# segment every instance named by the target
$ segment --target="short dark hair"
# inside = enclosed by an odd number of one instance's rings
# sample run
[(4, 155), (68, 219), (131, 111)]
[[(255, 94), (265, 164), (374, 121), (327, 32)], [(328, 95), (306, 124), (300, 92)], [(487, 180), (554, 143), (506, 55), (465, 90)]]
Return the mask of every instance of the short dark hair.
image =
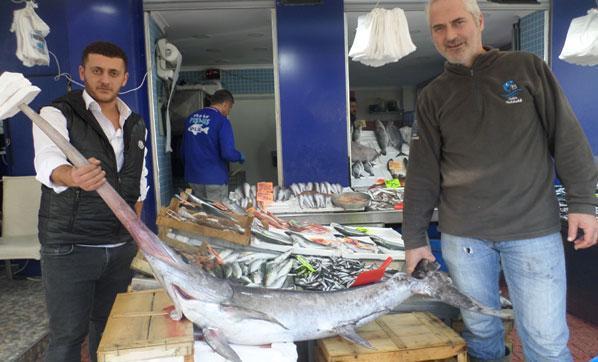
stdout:
[(119, 58), (124, 61), (125, 71), (127, 71), (128, 65), (128, 60), (126, 55), (123, 49), (113, 43), (105, 41), (98, 41), (90, 43), (84, 50), (82, 57), (82, 64), (85, 65), (89, 54), (97, 54), (112, 58)]
[(350, 102), (357, 102), (356, 98), (354, 97), (350, 97)]
[(227, 102), (231, 102), (229, 103), (234, 104), (234, 100), (233, 96), (231, 92), (225, 89), (220, 89), (215, 92), (210, 98), (210, 103), (213, 104), (221, 104)]

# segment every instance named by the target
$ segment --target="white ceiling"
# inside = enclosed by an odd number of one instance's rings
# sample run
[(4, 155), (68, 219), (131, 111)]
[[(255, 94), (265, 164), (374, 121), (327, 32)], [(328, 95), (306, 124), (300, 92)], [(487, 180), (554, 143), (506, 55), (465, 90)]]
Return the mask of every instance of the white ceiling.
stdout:
[[(237, 66), (273, 65), (272, 49), (271, 10), (263, 8), (251, 9), (236, 9), (228, 8), (216, 10), (196, 10), (198, 9), (152, 11), (153, 15), (163, 20), (167, 38), (177, 46), (183, 55), (183, 68), (189, 68), (212, 66), (230, 67)], [(414, 85), (434, 76), (441, 71), (443, 60), (437, 53), (433, 46), (423, 11), (406, 11), (410, 32), (418, 50), (397, 62), (378, 68), (369, 67), (349, 60), (349, 74), (351, 87), (369, 87)], [(530, 10), (491, 10), (484, 11), (486, 18), (486, 27), (484, 33), (484, 43), (494, 47), (501, 47), (510, 44), (512, 24), (517, 22), (518, 18), (530, 14)], [(348, 45), (350, 49), (357, 24), (357, 17), (366, 12), (347, 12)]]

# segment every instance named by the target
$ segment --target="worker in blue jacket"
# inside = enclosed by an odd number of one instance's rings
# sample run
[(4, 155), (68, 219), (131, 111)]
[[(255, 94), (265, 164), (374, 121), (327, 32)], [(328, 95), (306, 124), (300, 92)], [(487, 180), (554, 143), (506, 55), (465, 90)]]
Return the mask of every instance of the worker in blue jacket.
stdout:
[(245, 159), (242, 153), (235, 148), (234, 136), (228, 116), (234, 104), (233, 95), (227, 90), (223, 89), (215, 92), (210, 99), (210, 106), (201, 109), (191, 114), (186, 120), (183, 138), (183, 152), (185, 179), (190, 185), (195, 195), (214, 201), (220, 201), (228, 196), (229, 161), (243, 163)]

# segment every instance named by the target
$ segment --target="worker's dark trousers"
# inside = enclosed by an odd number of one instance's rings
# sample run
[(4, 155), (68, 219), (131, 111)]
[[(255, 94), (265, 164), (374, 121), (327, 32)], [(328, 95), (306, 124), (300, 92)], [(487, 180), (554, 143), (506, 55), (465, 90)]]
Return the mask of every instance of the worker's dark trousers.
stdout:
[(92, 362), (97, 360), (96, 351), (110, 311), (117, 293), (126, 291), (132, 276), (130, 264), (138, 249), (132, 241), (122, 246), (111, 248), (70, 245), (44, 245), (41, 249), (42, 280), (44, 285), (49, 322), (49, 345), (45, 358), (46, 362), (81, 362), (81, 344), (89, 333), (89, 351)]

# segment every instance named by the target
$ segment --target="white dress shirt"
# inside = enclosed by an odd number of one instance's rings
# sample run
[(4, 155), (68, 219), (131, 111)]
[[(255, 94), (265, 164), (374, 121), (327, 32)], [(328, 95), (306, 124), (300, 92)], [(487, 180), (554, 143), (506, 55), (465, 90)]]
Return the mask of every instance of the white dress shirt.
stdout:
[[(52, 182), (50, 177), (53, 170), (62, 165), (68, 165), (70, 164), (62, 151), (34, 124), (32, 129), (35, 153), (34, 164), (37, 175), (35, 178), (48, 187), (52, 188), (57, 193), (61, 193), (69, 187), (57, 185)], [(129, 107), (119, 98), (117, 98), (117, 105), (119, 112), (119, 128), (115, 129), (112, 123), (102, 112), (98, 103), (84, 90), (83, 97), (86, 107), (93, 115), (98, 122), (111, 144), (117, 161), (117, 170), (120, 171), (124, 161), (124, 149), (123, 128), (125, 121), (132, 113)], [(41, 109), (40, 114), (46, 120), (60, 133), (68, 140), (67, 120), (60, 110), (52, 106), (48, 106)], [(147, 154), (147, 146), (144, 151), (144, 157), (142, 173), (140, 179), (140, 196), (138, 201), (144, 201), (148, 192), (147, 179), (148, 172), (145, 161), (145, 157)], [(147, 139), (147, 129), (144, 137)]]

